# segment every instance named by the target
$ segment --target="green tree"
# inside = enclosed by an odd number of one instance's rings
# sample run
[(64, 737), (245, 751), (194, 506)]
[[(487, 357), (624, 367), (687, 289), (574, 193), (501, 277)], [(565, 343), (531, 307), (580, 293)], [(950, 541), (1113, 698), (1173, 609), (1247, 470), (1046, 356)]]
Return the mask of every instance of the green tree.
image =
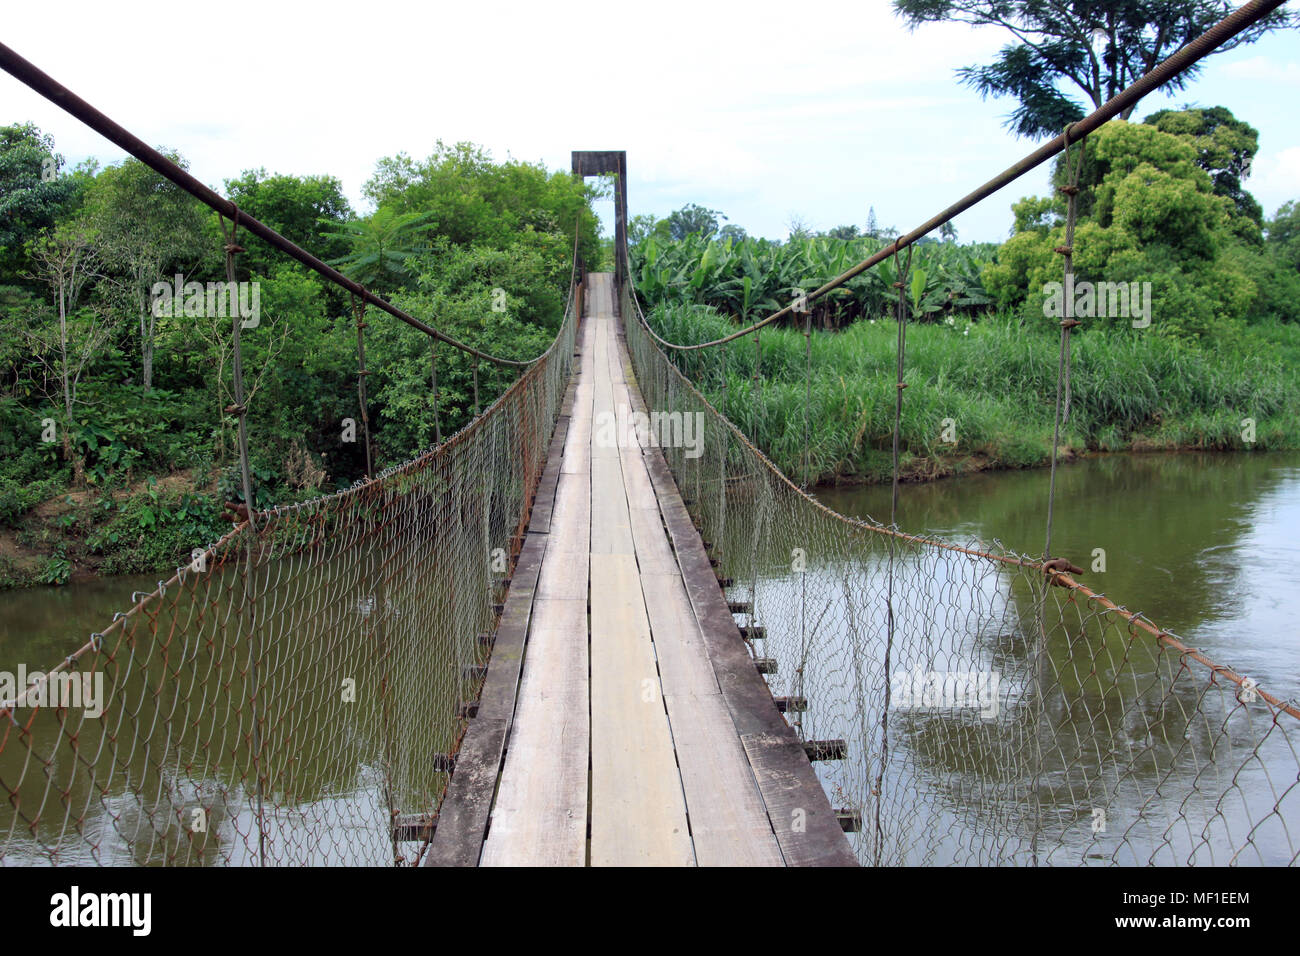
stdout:
[(718, 231), (721, 222), (728, 218), (717, 211), (691, 203), (669, 214), (667, 218), (669, 237), (674, 240), (680, 240), (689, 235), (698, 235), (704, 239), (711, 239)]
[(795, 214), (786, 222), (787, 230), (787, 242), (799, 242), (811, 238), (814, 234), (813, 230), (802, 216)]
[(589, 206), (590, 198), (600, 193), (601, 183), (590, 185), (566, 172), (551, 173), (542, 165), (512, 160), (496, 164), (486, 150), (467, 142), (449, 146), (439, 141), (432, 155), (419, 162), (404, 154), (379, 160), (374, 176), (363, 186), (363, 194), (379, 208), (390, 208), (397, 213), (428, 213), (436, 224), (433, 233), (461, 246), (483, 241), (502, 248), (525, 230), (558, 233), (572, 241), (576, 224), (580, 224), (580, 253), (585, 262), (599, 262), (598, 223)]
[(28, 243), (28, 252), (34, 267), (33, 276), (47, 286), (57, 309), (57, 326), (48, 322), (46, 310), (40, 310), (28, 321), (18, 321), (17, 328), (27, 341), (30, 354), (47, 372), (41, 378), (41, 390), (51, 403), (62, 406), (62, 426), (60, 430), (63, 460), (73, 465), (75, 481), (82, 484), (85, 464), (74, 452), (72, 440), (79, 385), (82, 377), (112, 334), (114, 319), (110, 310), (82, 308), (85, 293), (100, 277), (100, 263), (86, 224), (73, 222), (48, 230), (39, 238)]
[[(1178, 49), (1229, 14), (1237, 5), (1229, 0), (1075, 0), (1048, 3), (1043, 0), (894, 0), (894, 10), (912, 30), (926, 23), (946, 21), (1004, 29), (1014, 38), (991, 64), (959, 68), (958, 77), (985, 97), (1011, 97), (1019, 102), (1006, 124), (1019, 135), (1034, 138), (1054, 135), (1085, 115), (1084, 101), (1095, 110)], [(1254, 42), (1270, 31), (1300, 25), (1300, 15), (1280, 8), (1217, 48), (1219, 54)], [(1200, 72), (1202, 61), (1170, 80), (1165, 89), (1180, 90)], [(1063, 84), (1083, 94), (1084, 102), (1060, 89)], [(1127, 120), (1135, 107), (1129, 107), (1120, 117)]]
[[(315, 176), (268, 175), (264, 168), (244, 171), (239, 178), (225, 180), (227, 196), (243, 210), (324, 261), (344, 256), (349, 250), (349, 242), (321, 223), (343, 224), (354, 216), (337, 177), (323, 175)], [(266, 275), (274, 270), (274, 264), (286, 260), (282, 253), (273, 250), (257, 237), (251, 235), (241, 242), (247, 251), (241, 256), (241, 264), (252, 274)]]
[(1226, 107), (1186, 108), (1180, 111), (1161, 110), (1146, 117), (1142, 122), (1189, 141), (1198, 151), (1197, 164), (1210, 175), (1215, 193), (1231, 199), (1239, 213), (1259, 226), (1263, 224), (1263, 212), (1259, 204), (1242, 185), (1242, 180), (1249, 176), (1253, 160), (1258, 148), (1258, 132), (1248, 124), (1237, 119)]
[[(1244, 253), (1235, 225), (1240, 218), (1231, 200), (1215, 194), (1208, 174), (1198, 164), (1198, 151), (1188, 140), (1146, 125), (1116, 121), (1105, 125), (1085, 140), (1083, 190), (1079, 195), (1080, 220), (1075, 233), (1073, 261), (1078, 282), (1152, 283), (1152, 326), (1160, 333), (1186, 339), (1229, 332), (1248, 316), (1260, 292), (1258, 273)], [(1061, 281), (1060, 257), (1053, 250), (1064, 243), (1064, 200), (1056, 196), (1038, 200), (1023, 200), (1016, 205), (1017, 233), (999, 249), (997, 262), (983, 270), (984, 287), (1004, 306), (1024, 301), (1031, 313), (1041, 305), (1046, 283)], [(1129, 320), (1122, 316), (1097, 316), (1086, 324), (1123, 328)]]
[(665, 219), (657, 219), (653, 214), (637, 214), (630, 218), (627, 231), (628, 243), (630, 247), (636, 246), (653, 236), (659, 241), (664, 242), (672, 241), (669, 232), (669, 222)]
[[(136, 159), (128, 158), (122, 164), (105, 168), (88, 188), (85, 202), (88, 221), (97, 234), (97, 246), (108, 270), (116, 275), (123, 308), (131, 309), (138, 316), (141, 354), (141, 382), (146, 392), (153, 387), (154, 357), (158, 319), (151, 307), (150, 292), (155, 283), (168, 281), (173, 272), (189, 273), (210, 248), (204, 245), (206, 213), (198, 201)], [(167, 156), (183, 168), (188, 165), (182, 157), (174, 153)]]
[(348, 252), (330, 261), (355, 280), (369, 287), (390, 289), (399, 286), (414, 275), (410, 265), (412, 259), (429, 247), (428, 234), (435, 228), (431, 213), (410, 212), (400, 213), (391, 207), (380, 207), (368, 218), (337, 224), (324, 220), (319, 221), (322, 235), (332, 240), (340, 240), (350, 247)]
[(1266, 232), (1268, 244), (1277, 250), (1298, 269), (1300, 269), (1300, 202), (1292, 200), (1281, 206), (1272, 220), (1267, 223)]
[(41, 232), (54, 226), (57, 219), (75, 205), (83, 183), (80, 178), (63, 174), (64, 158), (54, 151), (54, 140), (32, 123), (0, 127), (0, 268), (5, 276), (12, 279), (24, 268), (24, 244)]

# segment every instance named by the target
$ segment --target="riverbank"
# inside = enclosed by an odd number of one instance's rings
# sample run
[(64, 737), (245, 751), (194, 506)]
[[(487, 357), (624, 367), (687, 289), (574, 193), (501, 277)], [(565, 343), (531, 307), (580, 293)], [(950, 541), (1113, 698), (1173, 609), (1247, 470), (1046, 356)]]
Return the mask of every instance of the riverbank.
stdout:
[(173, 571), (193, 548), (208, 544), (230, 527), (221, 517), (216, 480), (200, 484), (192, 468), (167, 474), (151, 475), (118, 489), (61, 487), (56, 494), (36, 500), (28, 496), (11, 504), (0, 527), (0, 590), (40, 585), (61, 585), (117, 575)]
[[(1068, 460), (1101, 451), (1280, 450), (1300, 448), (1300, 327), (1261, 322), (1231, 341), (1181, 342), (1144, 330), (1076, 332), (1072, 337), (1069, 411), (1060, 434), (1060, 459)], [(862, 484), (891, 479), (897, 334), (893, 321), (861, 321), (840, 332), (814, 332), (811, 342), (811, 379), (802, 331), (766, 327), (758, 355), (752, 336), (720, 348), (672, 354), (680, 369), (788, 475), (807, 484)], [(908, 325), (899, 471), (906, 481), (922, 481), (989, 470), (1037, 467), (1050, 462), (1060, 335), (1011, 315), (991, 315), (980, 319)], [(663, 337), (682, 343), (705, 341), (733, 332), (736, 324), (704, 306), (658, 307), (650, 319)]]
[[(1275, 323), (1253, 326), (1237, 341), (1198, 344), (1173, 341), (1148, 332), (1081, 332), (1073, 336), (1070, 414), (1062, 427), (1059, 458), (1065, 462), (1116, 452), (1289, 450), (1300, 446), (1300, 328)], [(789, 477), (812, 486), (856, 486), (888, 482), (892, 475), (896, 329), (892, 322), (867, 320), (840, 332), (813, 333), (811, 382), (807, 378), (805, 335), (792, 329), (763, 329), (757, 379), (752, 337), (715, 350), (674, 354), (682, 369)], [(1010, 316), (993, 315), (976, 322), (915, 324), (908, 328), (900, 462), (901, 479), (912, 484), (1000, 470), (1038, 468), (1050, 463), (1059, 338)], [(69, 491), (62, 482), (29, 489), (16, 501), (0, 500), (0, 589), (83, 580), (101, 576), (173, 570), (194, 547), (209, 543), (226, 530), (216, 480), (189, 469), (137, 480), (126, 489)], [(705, 341), (735, 329), (730, 320), (700, 306), (656, 309), (652, 319), (660, 333), (677, 342)]]

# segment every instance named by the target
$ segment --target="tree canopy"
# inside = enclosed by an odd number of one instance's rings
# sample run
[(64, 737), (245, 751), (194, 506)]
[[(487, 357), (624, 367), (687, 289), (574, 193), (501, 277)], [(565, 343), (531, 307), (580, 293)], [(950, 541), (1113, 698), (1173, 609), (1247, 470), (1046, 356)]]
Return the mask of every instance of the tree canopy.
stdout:
[[(1300, 292), (1300, 282), (1274, 255), (1257, 253), (1257, 227), (1228, 196), (1217, 194), (1194, 138), (1165, 132), (1157, 126), (1116, 120), (1086, 137), (1081, 174), (1073, 262), (1078, 281), (1149, 282), (1153, 290), (1153, 327), (1157, 333), (1183, 339), (1205, 338), (1237, 331), (1251, 314), (1273, 314), (1292, 320), (1300, 319), (1293, 295)], [(1059, 195), (1025, 199), (1015, 204), (1016, 234), (999, 250), (998, 261), (984, 270), (985, 287), (1004, 307), (1023, 302), (1031, 315), (1040, 306), (1043, 286), (1061, 278), (1060, 256), (1053, 251), (1064, 243), (1065, 200)], [(1053, 185), (1064, 184), (1064, 164), (1057, 163)], [(1108, 316), (1102, 323), (1122, 330), (1122, 317)]]
[(1164, 109), (1147, 116), (1143, 122), (1164, 132), (1179, 136), (1191, 142), (1198, 151), (1197, 164), (1209, 174), (1215, 192), (1232, 200), (1238, 212), (1258, 225), (1262, 225), (1263, 213), (1259, 203), (1244, 189), (1242, 182), (1250, 173), (1252, 163), (1258, 148), (1258, 132), (1252, 126), (1238, 119), (1224, 106), (1208, 108), (1189, 107), (1179, 111)]
[[(1031, 138), (1050, 137), (1104, 103), (1231, 12), (1237, 5), (1229, 0), (1074, 0), (1065, 3), (1046, 0), (894, 0), (894, 11), (913, 29), (928, 23), (947, 21), (1000, 28), (1010, 33), (1015, 41), (1004, 46), (993, 63), (959, 68), (958, 77), (985, 97), (1010, 97), (1018, 102), (1006, 124), (1019, 135)], [(1271, 31), (1300, 25), (1300, 14), (1280, 8), (1217, 48), (1216, 55), (1253, 42)], [(1200, 72), (1202, 61), (1170, 80), (1165, 91), (1181, 90)], [(1134, 106), (1120, 116), (1128, 120)]]

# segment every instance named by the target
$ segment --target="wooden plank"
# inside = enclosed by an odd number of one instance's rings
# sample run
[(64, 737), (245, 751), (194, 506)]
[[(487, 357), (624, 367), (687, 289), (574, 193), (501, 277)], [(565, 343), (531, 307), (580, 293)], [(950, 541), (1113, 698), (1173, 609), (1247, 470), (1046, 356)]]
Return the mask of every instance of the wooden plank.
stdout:
[(451, 779), (439, 811), (439, 824), (424, 860), (424, 866), (474, 866), (479, 860), (507, 735), (515, 705), (526, 637), (531, 617), (534, 593), (547, 542), (544, 536), (529, 535), (522, 548), (506, 599), (479, 701), (478, 716), (470, 722), (457, 756), (457, 768)]
[(654, 507), (628, 509), (631, 531), (640, 569), (643, 573), (658, 574), (678, 574), (678, 567), (664, 530), (658, 509)]
[(438, 826), (423, 861), (424, 866), (477, 867), (482, 852), (492, 801), (501, 767), (502, 752), (509, 725), (504, 718), (478, 718), (471, 722), (457, 756), (455, 769), (439, 810)]
[(586, 384), (589, 380), (581, 380), (575, 391), (574, 409), (569, 423), (561, 466), (561, 472), (565, 474), (583, 474), (587, 473), (590, 454), (592, 415), (592, 385)]
[(761, 791), (788, 866), (832, 866), (855, 867), (859, 865), (835, 813), (830, 807), (824, 789), (811, 770), (801, 744), (787, 735), (749, 734), (740, 738)]
[(618, 459), (592, 458), (591, 529), (590, 549), (592, 555), (611, 554), (634, 555), (635, 547), (630, 524), (630, 518), (622, 481), (622, 471)]
[(602, 555), (591, 558), (591, 865), (690, 865), (694, 859), (681, 785), (651, 643), (649, 629), (635, 558), (631, 555)]
[(612, 327), (606, 341), (606, 356), (611, 380), (615, 383), (623, 383), (625, 380), (617, 336), (615, 331)]
[(587, 781), (589, 739), (587, 614), (585, 602), (537, 598), (535, 604), (519, 698), (497, 796), (481, 861), (483, 866), (543, 866), (582, 865), (586, 857)]
[(534, 494), (534, 498), (527, 531), (537, 534), (544, 534), (549, 531), (562, 460), (562, 454), (566, 439), (569, 423), (569, 416), (560, 416), (556, 424), (551, 443), (548, 459)]
[[(678, 572), (652, 573), (642, 569), (640, 577), (662, 683), (666, 694), (703, 696), (720, 694), (720, 689), (709, 658), (705, 641)], [(731, 729), (732, 723), (728, 715), (726, 725)], [(732, 736), (739, 738), (732, 727)]]
[(547, 551), (566, 553), (588, 553), (591, 506), (590, 478), (586, 475), (561, 474), (558, 481)]
[(698, 862), (702, 865), (783, 866), (783, 858), (740, 740), (718, 686), (699, 627), (678, 574), (643, 574), (641, 578)]
[[(624, 483), (630, 507), (658, 507), (653, 486), (649, 477), (640, 446), (620, 448)], [(630, 436), (632, 441), (636, 440), (634, 436)]]
[(666, 694), (665, 701), (673, 733), (697, 862), (701, 866), (782, 866), (786, 863), (745, 752), (720, 692), (702, 696)]
[(595, 351), (593, 346), (595, 334), (595, 322), (591, 317), (595, 314), (588, 310), (588, 320), (584, 323), (583, 334), (581, 342), (582, 355), (579, 361), (580, 374), (589, 381), (595, 367)]
[(546, 558), (542, 563), (537, 589), (539, 598), (570, 600), (586, 600), (588, 587), (587, 571), (590, 542), (590, 489), (586, 475), (562, 475), (560, 479)]
[[(613, 400), (613, 387), (609, 375), (607, 361), (602, 361), (595, 370), (594, 387), (591, 455), (593, 459), (609, 459), (617, 461), (619, 457), (617, 420)], [(599, 318), (597, 350), (604, 348), (603, 333), (611, 320)]]

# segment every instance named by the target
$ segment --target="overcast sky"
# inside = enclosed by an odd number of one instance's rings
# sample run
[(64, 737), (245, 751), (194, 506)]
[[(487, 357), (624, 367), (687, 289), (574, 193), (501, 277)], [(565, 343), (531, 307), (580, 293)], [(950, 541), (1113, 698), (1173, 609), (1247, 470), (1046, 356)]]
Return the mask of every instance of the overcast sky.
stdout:
[[(379, 157), (402, 152), (425, 157), (436, 140), (478, 142), (494, 153), (568, 170), (572, 149), (627, 149), (630, 212), (662, 215), (690, 201), (720, 210), (751, 233), (782, 239), (796, 216), (816, 230), (865, 221), (873, 205), (880, 225), (908, 230), (1034, 148), (1001, 126), (1013, 103), (981, 99), (954, 79), (956, 67), (985, 62), (1008, 38), (999, 30), (937, 24), (909, 33), (884, 1), (717, 4), (668, 0), (598, 4), (463, 2), (338, 4), (77, 2), (7, 4), (0, 40), (147, 141), (181, 151), (198, 177), (217, 188), (245, 169), (338, 176), (353, 204), (362, 210), (361, 188)], [(1248, 185), (1270, 216), (1282, 202), (1300, 197), (1300, 34), (1292, 31), (1210, 59), (1201, 77), (1172, 98), (1157, 94), (1140, 103), (1135, 119), (1165, 106), (1224, 105), (1260, 130), (1260, 150)], [(5, 74), (0, 74), (0, 123), (35, 121), (72, 164), (88, 156), (115, 163), (122, 152)], [(956, 220), (960, 238), (1001, 241), (1011, 226), (1010, 203), (1023, 195), (1045, 193), (1046, 172), (1041, 168)]]

